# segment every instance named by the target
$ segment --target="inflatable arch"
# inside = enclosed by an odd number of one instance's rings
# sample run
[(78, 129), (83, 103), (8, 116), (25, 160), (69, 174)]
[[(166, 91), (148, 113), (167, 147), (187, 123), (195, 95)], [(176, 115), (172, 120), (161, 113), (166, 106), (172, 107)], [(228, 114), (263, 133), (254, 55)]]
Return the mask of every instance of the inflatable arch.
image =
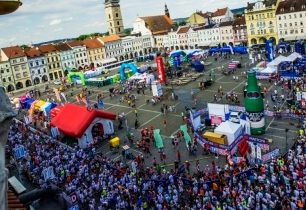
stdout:
[(123, 81), (126, 79), (125, 70), (125, 68), (127, 68), (131, 69), (133, 74), (137, 73), (138, 69), (137, 71), (137, 66), (133, 63), (123, 63), (120, 67), (119, 72), (120, 76), (120, 80)]
[(76, 76), (80, 78), (82, 85), (85, 85), (85, 77), (84, 73), (80, 72), (69, 72), (68, 77), (68, 82), (72, 83), (72, 78)]

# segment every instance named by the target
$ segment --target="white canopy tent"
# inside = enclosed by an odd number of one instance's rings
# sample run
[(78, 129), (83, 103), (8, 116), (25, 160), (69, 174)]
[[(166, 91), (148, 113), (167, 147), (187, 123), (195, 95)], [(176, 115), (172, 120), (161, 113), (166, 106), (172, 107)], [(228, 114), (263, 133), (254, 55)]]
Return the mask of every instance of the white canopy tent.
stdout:
[(272, 67), (273, 69), (273, 67), (277, 68), (277, 67), (280, 63), (285, 61), (289, 61), (290, 60), (286, 57), (281, 55), (279, 56), (269, 63), (267, 65), (268, 67)]
[(287, 60), (291, 62), (292, 62), (299, 58), (303, 58), (302, 57), (299, 53), (295, 52), (293, 53), (287, 57)]
[(214, 132), (220, 134), (227, 135), (228, 145), (230, 145), (242, 134), (243, 130), (243, 128), (241, 124), (235, 123), (228, 121), (224, 121), (226, 122), (222, 122), (217, 128), (215, 128)]
[(136, 73), (127, 80), (137, 80), (144, 81), (147, 83), (145, 84), (149, 84), (152, 83), (155, 79), (155, 78), (153, 74), (142, 73), (144, 74)]

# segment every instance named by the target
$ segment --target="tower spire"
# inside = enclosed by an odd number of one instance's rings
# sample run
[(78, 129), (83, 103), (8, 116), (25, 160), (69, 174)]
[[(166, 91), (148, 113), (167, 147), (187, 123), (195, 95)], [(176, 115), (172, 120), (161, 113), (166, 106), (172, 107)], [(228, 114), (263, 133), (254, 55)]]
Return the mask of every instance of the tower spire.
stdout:
[(165, 15), (169, 17), (170, 19), (170, 15), (169, 10), (166, 3), (165, 4)]

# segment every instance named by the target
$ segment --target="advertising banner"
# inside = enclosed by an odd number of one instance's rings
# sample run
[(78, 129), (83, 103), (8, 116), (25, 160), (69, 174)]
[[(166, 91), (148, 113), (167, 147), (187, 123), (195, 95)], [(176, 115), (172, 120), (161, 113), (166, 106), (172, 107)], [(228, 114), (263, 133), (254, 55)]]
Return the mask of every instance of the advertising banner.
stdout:
[(166, 82), (166, 78), (165, 69), (163, 61), (163, 58), (161, 56), (157, 56), (159, 57), (156, 57), (156, 61), (158, 73), (158, 77), (160, 81), (161, 84), (165, 84)]

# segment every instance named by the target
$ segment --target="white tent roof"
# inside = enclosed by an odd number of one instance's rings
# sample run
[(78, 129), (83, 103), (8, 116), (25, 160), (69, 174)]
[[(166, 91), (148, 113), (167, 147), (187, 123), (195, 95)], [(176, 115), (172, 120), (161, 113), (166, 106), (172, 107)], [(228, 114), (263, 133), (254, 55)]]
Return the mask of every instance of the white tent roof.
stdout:
[(281, 55), (279, 56), (269, 63), (268, 64), (267, 66), (276, 66), (280, 64), (281, 62), (285, 61), (289, 61), (289, 59), (284, 56)]
[(299, 53), (295, 52), (293, 53), (287, 57), (288, 61), (294, 62), (292, 61), (294, 61), (298, 58), (301, 58), (302, 57)]
[(215, 128), (214, 132), (219, 133), (217, 132), (222, 132), (222, 133), (224, 132), (234, 134), (239, 128), (240, 130), (241, 125), (239, 124), (228, 121), (224, 121), (226, 122), (222, 122), (217, 128)]
[(262, 73), (267, 73), (271, 74), (277, 71), (277, 69), (273, 67), (269, 66), (268, 67), (264, 69), (261, 71), (259, 72)]

